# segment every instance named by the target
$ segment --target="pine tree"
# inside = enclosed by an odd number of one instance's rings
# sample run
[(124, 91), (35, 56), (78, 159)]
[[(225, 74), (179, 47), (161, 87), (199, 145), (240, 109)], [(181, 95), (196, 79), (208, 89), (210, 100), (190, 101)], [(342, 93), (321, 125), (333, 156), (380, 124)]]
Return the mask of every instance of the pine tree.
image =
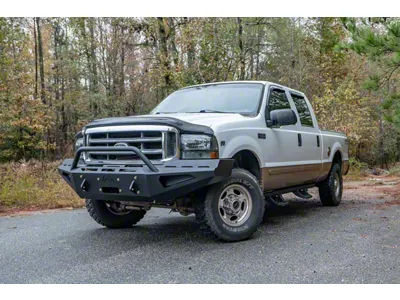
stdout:
[(351, 41), (343, 44), (340, 47), (349, 49), (368, 58), (374, 67), (374, 71), (365, 83), (365, 88), (382, 94), (382, 107), (385, 111), (385, 116), (386, 120), (400, 127), (400, 93), (397, 88), (400, 78), (400, 18), (365, 18), (361, 19), (351, 18), (342, 18), (342, 22), (351, 35)]

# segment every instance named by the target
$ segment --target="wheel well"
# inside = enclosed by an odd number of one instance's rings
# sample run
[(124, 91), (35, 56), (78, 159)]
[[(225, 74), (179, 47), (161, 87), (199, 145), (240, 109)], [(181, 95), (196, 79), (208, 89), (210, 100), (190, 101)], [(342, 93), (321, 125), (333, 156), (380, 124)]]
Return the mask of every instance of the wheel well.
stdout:
[(338, 150), (333, 157), (332, 166), (336, 163), (338, 163), (341, 169), (342, 165), (342, 157), (340, 152)]
[(261, 180), (261, 172), (259, 163), (257, 158), (254, 153), (248, 150), (242, 150), (234, 155), (233, 157), (234, 161), (234, 168), (242, 168), (248, 171), (254, 175), (258, 180)]

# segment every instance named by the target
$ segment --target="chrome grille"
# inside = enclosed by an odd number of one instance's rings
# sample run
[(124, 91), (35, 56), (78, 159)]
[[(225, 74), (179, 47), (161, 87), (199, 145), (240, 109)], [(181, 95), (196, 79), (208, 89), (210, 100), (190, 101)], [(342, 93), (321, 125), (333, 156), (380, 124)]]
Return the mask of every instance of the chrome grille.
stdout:
[[(144, 126), (116, 126), (92, 128), (85, 130), (85, 145), (89, 146), (100, 147), (132, 146), (136, 147), (151, 160), (160, 160), (172, 158), (177, 155), (178, 144), (177, 131), (175, 128), (167, 126), (158, 126), (154, 125)], [(130, 161), (139, 159), (136, 154), (128, 152), (113, 152), (112, 154), (101, 151), (93, 151), (86, 153), (84, 157), (86, 161), (107, 161), (111, 163), (118, 163), (122, 161)]]

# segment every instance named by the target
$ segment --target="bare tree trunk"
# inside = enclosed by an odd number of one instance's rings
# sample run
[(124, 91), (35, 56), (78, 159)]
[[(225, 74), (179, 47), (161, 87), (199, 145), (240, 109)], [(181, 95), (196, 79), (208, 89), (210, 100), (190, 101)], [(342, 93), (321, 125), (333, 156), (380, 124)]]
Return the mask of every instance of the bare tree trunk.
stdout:
[(213, 51), (215, 54), (215, 68), (216, 76), (215, 80), (218, 81), (220, 81), (220, 77), (221, 69), (219, 58), (218, 39), (218, 26), (216, 21), (214, 19), (213, 26)]
[[(190, 33), (190, 35), (188, 37), (189, 42), (188, 44), (187, 55), (187, 59), (188, 67), (190, 70), (194, 66), (195, 56), (195, 51), (194, 47), (193, 38)], [(184, 19), (187, 24), (189, 21), (189, 19), (185, 17)]]
[(112, 22), (112, 39), (111, 44), (113, 47), (110, 57), (109, 62), (110, 77), (111, 87), (111, 97), (109, 97), (109, 109), (110, 111), (109, 116), (114, 116), (118, 112), (119, 106), (119, 102), (117, 97), (118, 95), (119, 81), (119, 77), (120, 73), (119, 72), (117, 63), (118, 59), (118, 54), (117, 31), (118, 29), (116, 24)]
[(40, 70), (41, 90), (41, 99), (44, 104), (46, 104), (45, 85), (44, 67), (43, 48), (43, 47), (40, 24), (40, 18), (36, 16), (36, 23), (38, 39), (38, 50), (39, 62)]
[(172, 57), (174, 64), (175, 68), (177, 68), (179, 63), (179, 55), (177, 47), (175, 41), (175, 34), (176, 34), (175, 30), (175, 26), (173, 18), (169, 18), (168, 20), (170, 29), (170, 40), (172, 53)]
[(108, 73), (109, 75), (106, 59), (105, 40), (103, 27), (101, 23), (102, 22), (100, 18), (99, 18), (98, 22), (98, 26), (100, 38), (100, 47), (101, 59), (102, 73), (100, 68), (100, 74), (107, 93), (107, 97), (108, 97), (110, 89), (110, 83)]
[[(195, 82), (195, 78), (194, 74), (195, 74), (194, 70), (195, 66), (195, 45), (194, 40), (189, 27), (189, 30), (185, 31), (187, 38), (188, 41), (186, 53), (187, 57), (187, 61), (188, 73), (189, 74), (188, 78), (189, 84), (193, 84)], [(189, 25), (191, 21), (192, 20), (185, 17), (184, 18), (185, 23)]]
[(382, 118), (381, 116), (379, 119), (379, 149), (380, 155), (379, 155), (380, 162), (380, 166), (383, 170), (384, 166), (384, 130)]
[[(55, 105), (58, 106), (60, 102), (60, 63), (59, 64), (60, 54), (60, 25), (56, 24), (54, 28), (54, 67), (55, 71), (54, 76), (54, 84), (53, 89), (55, 92)], [(55, 140), (57, 147), (58, 145), (58, 150), (60, 153), (63, 151), (65, 142), (62, 138), (62, 135), (56, 134), (55, 136)], [(57, 113), (56, 123), (56, 127), (58, 131), (59, 129), (59, 117)]]
[(240, 71), (239, 76), (239, 80), (244, 80), (245, 78), (245, 59), (243, 41), (243, 31), (242, 18), (238, 17), (237, 19), (238, 27), (238, 36), (239, 56), (239, 65)]
[(98, 93), (98, 81), (96, 53), (96, 44), (94, 32), (95, 20), (94, 18), (90, 18), (89, 21), (90, 42), (90, 58), (92, 77), (92, 90), (94, 93)]
[(37, 32), (35, 18), (34, 19), (34, 47), (35, 65), (35, 85), (34, 98), (37, 99), (38, 91), (38, 62), (37, 45)]
[(54, 85), (53, 90), (55, 90), (55, 97), (56, 103), (58, 103), (60, 98), (59, 89), (60, 68), (59, 59), (59, 50), (60, 44), (59, 39), (59, 33), (60, 29), (58, 24), (56, 24), (54, 30), (54, 67), (55, 71), (54, 78)]
[(260, 48), (261, 38), (260, 29), (258, 26), (257, 33), (257, 40), (256, 57), (256, 62), (255, 79), (258, 80), (259, 78), (259, 72), (260, 54)]
[(119, 84), (119, 95), (120, 97), (124, 97), (125, 95), (125, 70), (124, 72), (125, 64), (125, 46), (124, 29), (124, 25), (122, 25), (121, 28), (121, 42), (120, 40), (121, 45), (120, 60), (121, 60)]
[[(92, 94), (96, 95), (99, 91), (99, 82), (97, 69), (96, 48), (95, 33), (94, 35), (95, 19), (93, 18), (89, 18), (89, 22), (90, 44), (89, 66), (89, 71), (90, 69), (91, 75), (88, 77), (91, 79), (89, 83), (90, 89)], [(93, 115), (97, 116), (99, 112), (98, 109), (98, 105), (96, 102), (96, 98), (92, 100), (91, 107)]]
[(160, 58), (161, 64), (163, 67), (164, 89), (164, 91), (163, 96), (164, 96), (168, 93), (170, 88), (172, 84), (171, 71), (169, 60), (167, 42), (168, 38), (167, 34), (165, 21), (163, 17), (157, 17), (158, 25), (159, 40), (160, 46)]
[(253, 50), (251, 50), (250, 55), (250, 79), (253, 79), (254, 73), (254, 57)]
[(290, 25), (290, 64), (289, 81), (289, 85), (293, 87), (294, 86), (294, 70), (295, 66), (294, 49), (294, 34), (293, 23), (291, 19), (289, 19)]

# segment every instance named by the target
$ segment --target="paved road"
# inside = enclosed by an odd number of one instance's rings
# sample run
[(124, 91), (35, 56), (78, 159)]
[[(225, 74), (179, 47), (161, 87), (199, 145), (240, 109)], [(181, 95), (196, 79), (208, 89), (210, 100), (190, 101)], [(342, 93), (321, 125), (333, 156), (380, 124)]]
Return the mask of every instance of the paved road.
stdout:
[(0, 283), (7, 283), (400, 283), (400, 205), (378, 205), (364, 201), (345, 201), (337, 208), (323, 208), (317, 200), (291, 202), (288, 208), (270, 211), (269, 218), (251, 239), (237, 243), (223, 243), (210, 240), (199, 232), (194, 217), (183, 217), (158, 208), (150, 211), (139, 225), (131, 229), (117, 230), (104, 229), (91, 220), (85, 210), (63, 211), (22, 216), (0, 218)]

